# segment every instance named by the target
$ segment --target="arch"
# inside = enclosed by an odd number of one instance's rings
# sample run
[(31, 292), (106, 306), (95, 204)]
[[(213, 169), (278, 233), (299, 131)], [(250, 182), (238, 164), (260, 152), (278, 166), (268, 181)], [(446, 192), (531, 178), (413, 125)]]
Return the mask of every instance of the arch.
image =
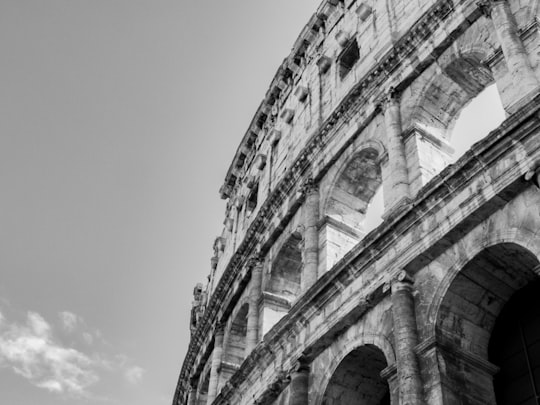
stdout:
[(301, 287), (301, 275), (303, 266), (302, 247), (303, 240), (300, 232), (293, 232), (289, 237), (282, 245), (271, 266), (269, 279), (266, 286), (266, 291), (290, 301), (294, 301), (299, 296)]
[(490, 70), (484, 65), (483, 61), (487, 56), (485, 50), (472, 45), (467, 52), (453, 53), (441, 59), (438, 68), (431, 76), (420, 90), (420, 98), (412, 111), (409, 125), (420, 129), (449, 143), (453, 127), (460, 111), (487, 86), (494, 82), (494, 77)]
[(333, 178), (328, 193), (324, 198), (323, 218), (324, 224), (321, 228), (322, 239), (325, 243), (320, 259), (326, 269), (331, 267), (340, 259), (370, 231), (381, 222), (382, 207), (377, 207), (379, 212), (375, 212), (371, 203), (377, 193), (382, 193), (382, 179), (381, 156), (382, 147), (377, 142), (371, 142), (364, 145), (358, 150), (347, 156), (338, 168)]
[(385, 355), (381, 349), (372, 344), (364, 344), (348, 352), (345, 356), (341, 357), (339, 363), (333, 365), (333, 370), (329, 374), (319, 399), (316, 403), (322, 405), (350, 405), (358, 403), (358, 399), (362, 397), (362, 403), (366, 405), (390, 405), (390, 389), (386, 381), (381, 377), (381, 373), (388, 365)]
[(240, 307), (232, 321), (229, 329), (227, 339), (224, 346), (223, 361), (233, 366), (240, 366), (245, 358), (245, 343), (247, 331), (247, 320), (249, 309), (249, 304), (245, 303), (240, 306)]
[(338, 368), (350, 353), (363, 347), (368, 347), (378, 350), (383, 356), (386, 367), (395, 363), (395, 353), (393, 345), (389, 338), (381, 334), (363, 334), (347, 342), (342, 346), (340, 351), (336, 354), (321, 375), (322, 378), (319, 385), (320, 390), (318, 390), (314, 399), (314, 405), (325, 405), (324, 396), (331, 381), (332, 376), (334, 376)]
[(540, 257), (540, 245), (537, 241), (537, 236), (529, 230), (524, 228), (510, 227), (486, 233), (484, 239), (478, 239), (472, 244), (468, 246), (466, 251), (454, 265), (449, 268), (436, 289), (427, 311), (427, 322), (430, 328), (426, 338), (430, 338), (435, 336), (436, 326), (436, 321), (441, 303), (455, 278), (464, 267), (468, 263), (485, 249), (501, 244), (509, 243), (517, 245), (530, 252), (536, 257)]
[(538, 278), (536, 273), (539, 263), (538, 256), (528, 249), (516, 243), (506, 241), (489, 245), (479, 251), (448, 279), (447, 288), (438, 301), (435, 322), (435, 338), (445, 365), (441, 377), (445, 397), (451, 398), (450, 403), (458, 403), (469, 402), (483, 404), (495, 404), (495, 396), (493, 388), (493, 378), (496, 368), (489, 363), (488, 348), (493, 329), (502, 310), (513, 295)]

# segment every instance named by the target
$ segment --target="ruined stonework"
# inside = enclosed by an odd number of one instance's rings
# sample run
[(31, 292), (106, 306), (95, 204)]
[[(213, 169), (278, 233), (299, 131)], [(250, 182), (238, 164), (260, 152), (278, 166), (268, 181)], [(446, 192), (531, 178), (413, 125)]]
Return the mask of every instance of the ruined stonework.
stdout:
[[(236, 152), (220, 192), (227, 203), (223, 232), (215, 241), (208, 285), (196, 287), (192, 320), (192, 335), (172, 404), (386, 405), (441, 404), (538, 404), (540, 364), (540, 86), (539, 0), (325, 0), (308, 22), (272, 82)], [(453, 164), (451, 130), (460, 111), (473, 97), (495, 82), (507, 119)], [(373, 223), (369, 204), (381, 192), (384, 208), (381, 222)]]

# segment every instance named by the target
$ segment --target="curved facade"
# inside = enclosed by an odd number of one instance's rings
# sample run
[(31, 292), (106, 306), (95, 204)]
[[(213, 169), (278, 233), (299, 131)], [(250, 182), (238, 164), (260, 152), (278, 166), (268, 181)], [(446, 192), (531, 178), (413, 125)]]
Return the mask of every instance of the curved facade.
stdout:
[[(227, 202), (223, 233), (215, 241), (208, 285), (195, 287), (191, 323), (191, 339), (172, 405), (233, 404), (367, 404), (503, 404), (535, 403), (540, 387), (540, 316), (535, 309), (540, 290), (540, 75), (539, 0), (422, 0), (325, 0), (313, 15), (275, 76), (232, 161), (220, 193)], [(462, 108), (490, 84), (496, 84), (507, 119), (452, 165), (452, 128)]]

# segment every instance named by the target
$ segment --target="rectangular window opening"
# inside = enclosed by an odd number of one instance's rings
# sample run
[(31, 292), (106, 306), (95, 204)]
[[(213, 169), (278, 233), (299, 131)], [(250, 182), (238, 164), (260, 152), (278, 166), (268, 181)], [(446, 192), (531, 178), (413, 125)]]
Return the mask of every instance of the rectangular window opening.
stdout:
[(346, 47), (341, 54), (338, 59), (339, 69), (340, 78), (343, 79), (349, 73), (360, 58), (360, 53), (357, 41), (353, 39)]
[(258, 190), (259, 186), (258, 183), (253, 186), (246, 203), (246, 211), (247, 215), (249, 215), (257, 208)]

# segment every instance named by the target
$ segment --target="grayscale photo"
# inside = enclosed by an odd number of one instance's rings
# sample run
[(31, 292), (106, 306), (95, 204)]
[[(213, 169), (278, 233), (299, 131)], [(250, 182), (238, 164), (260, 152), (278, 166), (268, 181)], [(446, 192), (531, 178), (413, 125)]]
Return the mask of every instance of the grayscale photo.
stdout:
[(540, 405), (540, 0), (0, 0), (0, 393), (1, 405)]

